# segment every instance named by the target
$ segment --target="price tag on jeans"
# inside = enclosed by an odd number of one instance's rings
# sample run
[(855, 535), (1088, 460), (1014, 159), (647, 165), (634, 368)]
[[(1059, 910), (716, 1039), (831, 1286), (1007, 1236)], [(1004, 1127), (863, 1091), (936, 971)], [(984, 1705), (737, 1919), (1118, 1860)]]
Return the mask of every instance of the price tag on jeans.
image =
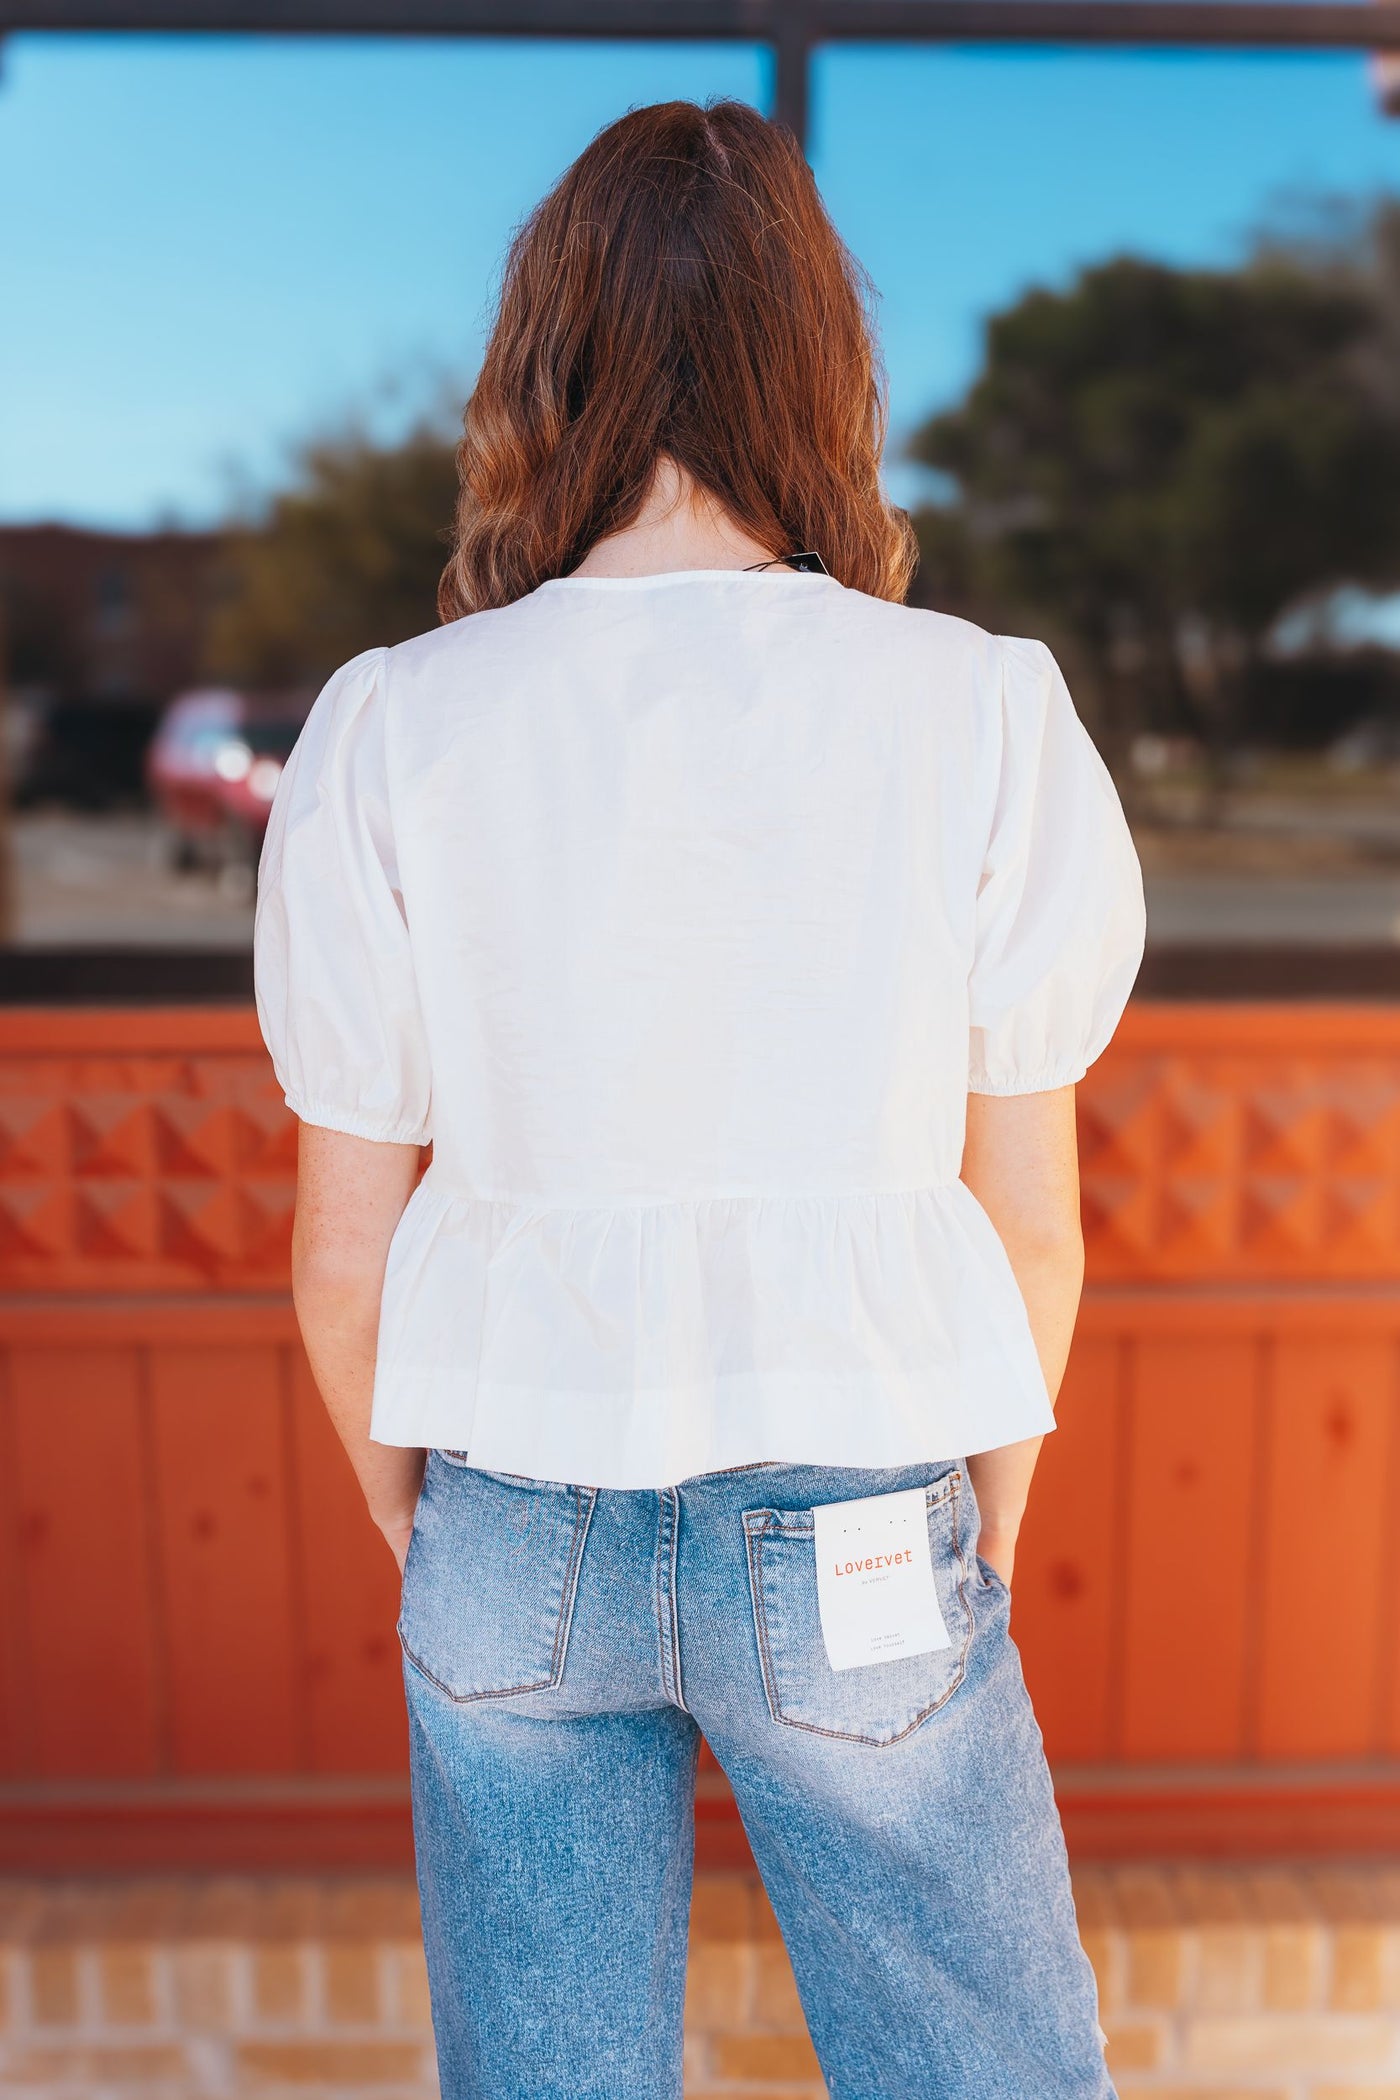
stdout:
[(813, 1510), (820, 1619), (830, 1666), (838, 1671), (946, 1648), (951, 1644), (938, 1604), (929, 1539), (925, 1489), (919, 1488), (817, 1507)]

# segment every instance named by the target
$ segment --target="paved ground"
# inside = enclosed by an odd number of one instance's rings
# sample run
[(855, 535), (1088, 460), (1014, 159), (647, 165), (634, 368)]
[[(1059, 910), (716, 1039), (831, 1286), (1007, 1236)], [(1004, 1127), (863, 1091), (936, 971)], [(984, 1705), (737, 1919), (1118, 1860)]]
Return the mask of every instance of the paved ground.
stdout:
[[(1248, 821), (1227, 838), (1193, 835), (1144, 839), (1152, 940), (1157, 943), (1400, 943), (1400, 858), (1391, 860), (1376, 817), (1358, 845), (1354, 825), (1328, 830), (1311, 817), (1292, 835), (1276, 826), (1264, 836)], [(248, 870), (184, 873), (173, 871), (159, 823), (144, 814), (93, 817), (37, 811), (19, 816), (13, 825), (18, 921), (13, 937), (23, 946), (90, 945), (195, 947), (246, 951), (252, 929), (252, 877)]]
[(1351, 944), (1400, 943), (1400, 875), (1274, 877), (1263, 875), (1149, 875), (1147, 882), (1150, 936), (1154, 943)]
[(17, 920), (12, 937), (24, 946), (99, 944), (246, 949), (251, 939), (253, 887), (251, 870), (180, 873), (171, 868), (166, 838), (157, 820), (141, 813), (93, 817), (46, 811), (22, 813), (13, 823)]

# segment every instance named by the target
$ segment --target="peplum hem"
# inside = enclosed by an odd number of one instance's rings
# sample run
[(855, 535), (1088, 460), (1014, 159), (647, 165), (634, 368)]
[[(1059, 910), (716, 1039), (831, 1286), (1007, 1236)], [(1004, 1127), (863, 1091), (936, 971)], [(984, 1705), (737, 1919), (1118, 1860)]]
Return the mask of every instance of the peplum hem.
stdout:
[(390, 1250), (382, 1302), (371, 1436), (382, 1444), (447, 1447), (486, 1468), (599, 1486), (642, 1489), (758, 1461), (878, 1467), (965, 1455), (1051, 1430), (1055, 1422), (1016, 1279), (998, 1235), (969, 1190), (957, 1181), (904, 1190), (730, 1196), (579, 1207), (471, 1196), (442, 1188), (431, 1168), (409, 1201)]

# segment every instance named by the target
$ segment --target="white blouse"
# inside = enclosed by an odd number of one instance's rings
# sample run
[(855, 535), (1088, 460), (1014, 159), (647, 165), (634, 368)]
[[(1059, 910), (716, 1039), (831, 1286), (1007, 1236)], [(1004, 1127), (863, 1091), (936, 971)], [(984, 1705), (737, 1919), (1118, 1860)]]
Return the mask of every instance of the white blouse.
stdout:
[(1145, 931), (1140, 871), (1115, 791), (1046, 646), (862, 595), (829, 578), (780, 570), (551, 580), (520, 601), (348, 663), (321, 692), (278, 786), (261, 860), (254, 950), (258, 1017), (288, 1104), (304, 1122), (433, 1151), (391, 1243), (381, 1309), (371, 1435), (385, 1444), (450, 1447), (485, 1468), (636, 1489), (760, 1460), (877, 1467), (968, 1455), (1054, 1426), (1023, 1303), (998, 1234), (959, 1176), (968, 1091), (1015, 1095), (1074, 1083), (1108, 1043), (1137, 973)]

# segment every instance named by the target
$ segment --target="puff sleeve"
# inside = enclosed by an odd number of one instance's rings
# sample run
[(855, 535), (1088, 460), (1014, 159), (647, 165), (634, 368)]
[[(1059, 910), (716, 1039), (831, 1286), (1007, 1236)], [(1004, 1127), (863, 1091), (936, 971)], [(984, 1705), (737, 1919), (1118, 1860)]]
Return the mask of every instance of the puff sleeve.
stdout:
[(978, 894), (974, 956), (970, 976), (970, 1092), (1003, 1095), (1043, 1091), (1075, 1083), (1106, 1047), (1121, 1016), (1142, 959), (1145, 923), (1141, 870), (1113, 782), (1078, 716), (1055, 658), (1041, 642), (1002, 636), (1001, 768), (995, 808)]
[(430, 1138), (430, 1069), (390, 819), (384, 727), (384, 650), (374, 650), (353, 660), (332, 677), (317, 698), (278, 783), (260, 856), (254, 938), (254, 985), (260, 1027), (288, 1105), (305, 1122), (371, 1139), (420, 1145)]

